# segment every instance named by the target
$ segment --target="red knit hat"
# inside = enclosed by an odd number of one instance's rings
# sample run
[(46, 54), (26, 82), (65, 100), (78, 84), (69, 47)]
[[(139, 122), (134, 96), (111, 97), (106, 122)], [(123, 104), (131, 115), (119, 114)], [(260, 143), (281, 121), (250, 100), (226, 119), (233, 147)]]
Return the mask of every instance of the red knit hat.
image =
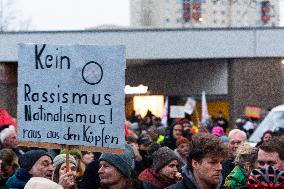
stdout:
[(4, 109), (0, 108), (0, 127), (4, 125), (11, 125), (16, 126), (16, 123), (15, 122), (11, 117), (8, 112)]
[(180, 138), (176, 140), (176, 144), (177, 148), (180, 144), (185, 144), (183, 143), (189, 144), (190, 143), (188, 139), (184, 137), (180, 137)]

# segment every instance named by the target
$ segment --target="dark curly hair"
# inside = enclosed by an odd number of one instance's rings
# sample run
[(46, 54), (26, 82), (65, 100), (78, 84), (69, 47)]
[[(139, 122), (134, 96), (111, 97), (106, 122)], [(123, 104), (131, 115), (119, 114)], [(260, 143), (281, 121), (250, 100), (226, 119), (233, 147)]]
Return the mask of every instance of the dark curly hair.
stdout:
[(276, 138), (272, 138), (272, 139), (266, 142), (262, 143), (259, 147), (259, 149), (260, 149), (266, 152), (276, 152), (278, 153), (281, 160), (283, 161), (284, 159), (284, 142)]
[(201, 161), (205, 156), (224, 157), (224, 158), (228, 157), (228, 148), (218, 137), (208, 133), (198, 133), (193, 136), (190, 144), (190, 148), (191, 150), (188, 157), (188, 166), (191, 171), (192, 169), (192, 160)]

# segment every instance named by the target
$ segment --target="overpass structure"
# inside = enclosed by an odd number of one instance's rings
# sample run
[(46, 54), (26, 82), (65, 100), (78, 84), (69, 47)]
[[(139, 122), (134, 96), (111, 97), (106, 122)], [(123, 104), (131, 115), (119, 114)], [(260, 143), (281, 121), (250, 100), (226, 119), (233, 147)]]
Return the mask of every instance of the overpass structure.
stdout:
[(149, 86), (150, 94), (159, 94), (167, 96), (199, 96), (204, 89), (211, 99), (226, 99), (230, 107), (230, 114), (233, 119), (242, 114), (245, 105), (252, 105), (266, 108), (275, 106), (283, 103), (283, 75), (284, 67), (282, 63), (284, 56), (284, 28), (245, 28), (223, 29), (218, 28), (200, 29), (194, 29), (162, 29), (104, 30), (33, 32), (18, 32), (0, 33), (0, 91), (1, 95), (0, 106), (8, 109), (12, 115), (16, 116), (17, 94), (17, 48), (19, 43), (66, 44), (125, 45), (127, 62), (126, 77), (126, 84), (134, 86), (141, 84)]

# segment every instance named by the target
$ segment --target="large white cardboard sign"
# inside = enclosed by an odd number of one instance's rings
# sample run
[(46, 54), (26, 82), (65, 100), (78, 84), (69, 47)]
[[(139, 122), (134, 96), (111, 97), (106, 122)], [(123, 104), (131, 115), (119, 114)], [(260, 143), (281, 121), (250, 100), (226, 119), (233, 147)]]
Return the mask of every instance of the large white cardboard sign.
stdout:
[(124, 137), (124, 101), (125, 97), (124, 93), (125, 79), (125, 46), (119, 46), (68, 45), (26, 44), (20, 44), (18, 56), (18, 113), (19, 139), (23, 141), (42, 142), (71, 145), (90, 146), (104, 148), (117, 148), (124, 149), (125, 140)]

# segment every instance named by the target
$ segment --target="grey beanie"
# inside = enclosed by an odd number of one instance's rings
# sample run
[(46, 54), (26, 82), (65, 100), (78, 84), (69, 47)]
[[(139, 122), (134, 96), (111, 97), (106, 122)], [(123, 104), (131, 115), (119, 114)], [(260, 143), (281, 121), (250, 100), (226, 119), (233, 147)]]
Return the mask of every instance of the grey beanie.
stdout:
[[(59, 167), (64, 163), (66, 163), (66, 154), (59, 154), (61, 155), (57, 155), (54, 159), (53, 162), (53, 166), (54, 170), (58, 167)], [(69, 155), (69, 162), (75, 164), (73, 165), (77, 166), (77, 163), (75, 159), (72, 155)]]
[(105, 161), (112, 165), (112, 166), (116, 167), (118, 171), (119, 171), (125, 176), (129, 178), (131, 175), (131, 171), (134, 170), (135, 163), (134, 158), (134, 153), (132, 149), (129, 145), (126, 145), (125, 148), (125, 154), (116, 154), (104, 153), (100, 156), (99, 161)]
[(47, 156), (51, 158), (52, 161), (52, 157), (51, 156), (47, 151), (43, 150), (31, 150), (27, 152), (21, 156), (20, 155), (19, 161), (20, 167), (25, 169), (29, 171), (38, 160), (43, 156)]
[(163, 168), (166, 165), (173, 160), (178, 160), (179, 162), (179, 159), (174, 152), (174, 151), (167, 147), (162, 147), (160, 148), (152, 154), (153, 163), (152, 165), (152, 169), (156, 172), (157, 172)]

